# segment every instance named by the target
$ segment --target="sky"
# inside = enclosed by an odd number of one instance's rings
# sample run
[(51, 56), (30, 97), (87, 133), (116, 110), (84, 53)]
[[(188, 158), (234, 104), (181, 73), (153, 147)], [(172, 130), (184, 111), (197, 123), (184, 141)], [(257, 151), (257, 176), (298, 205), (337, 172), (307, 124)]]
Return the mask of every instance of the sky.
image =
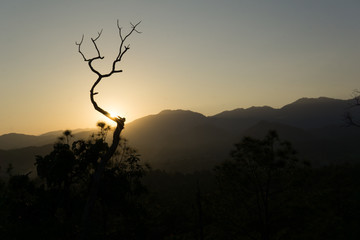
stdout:
[(105, 58), (94, 65), (105, 74), (118, 51), (119, 37), (116, 23), (117, 19), (125, 32), (130, 30), (130, 22), (135, 23), (142, 21), (138, 28), (142, 33), (129, 36), (130, 49), (119, 66), (124, 71), (104, 80), (97, 89), (96, 100), (101, 107), (127, 118), (127, 123), (144, 116), (157, 113), (165, 109), (182, 109), (195, 111), (210, 116), (226, 110), (264, 105), (279, 108), (302, 97), (318, 97), (323, 96), (341, 99), (349, 99), (354, 89), (359, 89), (360, 64), (360, 0), (167, 0), (61, 0), (0, 0), (0, 134), (15, 132), (35, 135), (55, 130), (95, 127), (97, 121), (106, 119), (93, 109), (89, 97), (89, 91), (96, 78), (78, 52), (75, 44), (84, 33), (83, 53), (90, 58), (96, 53), (89, 41), (103, 28), (103, 33), (98, 41), (98, 47)]

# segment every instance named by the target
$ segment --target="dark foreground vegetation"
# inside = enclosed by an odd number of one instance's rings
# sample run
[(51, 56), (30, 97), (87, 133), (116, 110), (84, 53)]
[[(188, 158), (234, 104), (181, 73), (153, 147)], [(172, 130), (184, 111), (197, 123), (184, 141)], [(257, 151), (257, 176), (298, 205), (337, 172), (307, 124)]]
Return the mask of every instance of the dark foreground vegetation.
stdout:
[(92, 176), (99, 163), (100, 156), (106, 152), (109, 147), (105, 140), (109, 129), (103, 124), (99, 124), (99, 132), (86, 141), (72, 139), (71, 132), (66, 131), (55, 145), (51, 154), (36, 157), (37, 178), (30, 178), (30, 173), (13, 176), (11, 166), (7, 170), (9, 178), (0, 180), (0, 239), (79, 239), (81, 235), (89, 239), (257, 239), (265, 240), (282, 239), (359, 239), (360, 233), (360, 166), (355, 164), (314, 168), (299, 159), (289, 143), (280, 139), (276, 132), (271, 132), (263, 139), (245, 138), (235, 146), (228, 160), (214, 167), (214, 171), (196, 172), (189, 174), (175, 173), (153, 170), (141, 162), (138, 154), (122, 139), (116, 154), (106, 166), (97, 200), (90, 216), (91, 227), (86, 235), (81, 234), (84, 210), (92, 180)]

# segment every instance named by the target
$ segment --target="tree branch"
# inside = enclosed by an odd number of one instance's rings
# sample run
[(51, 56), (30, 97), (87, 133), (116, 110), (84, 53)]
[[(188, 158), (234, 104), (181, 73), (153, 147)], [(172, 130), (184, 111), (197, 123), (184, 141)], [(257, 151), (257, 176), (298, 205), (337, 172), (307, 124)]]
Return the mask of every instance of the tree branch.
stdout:
[(121, 26), (120, 28), (117, 20), (117, 25), (119, 30), (119, 34), (121, 41), (119, 49), (118, 57), (117, 55), (116, 61), (121, 61), (121, 59), (125, 52), (129, 49), (129, 45), (124, 47), (124, 52), (122, 52), (123, 46), (127, 38), (135, 31), (135, 32), (140, 34), (142, 32), (139, 32), (136, 28), (141, 22), (141, 21), (134, 25), (135, 24), (130, 23), (130, 24), (132, 27), (131, 31), (124, 37), (122, 35), (121, 30)]
[(103, 30), (102, 29), (99, 33), (98, 31), (98, 35), (95, 39), (91, 38), (91, 39), (98, 54), (98, 55), (95, 59), (99, 58), (102, 59), (105, 57), (101, 57), (100, 52), (97, 46), (96, 41), (97, 40), (99, 39), (101, 35)]
[(78, 47), (78, 51), (81, 55), (83, 57), (84, 61), (87, 61), (86, 57), (84, 55), (81, 50), (81, 45), (83, 41), (84, 37), (84, 33), (82, 36), (81, 42), (80, 40), (80, 43), (75, 42), (75, 43)]

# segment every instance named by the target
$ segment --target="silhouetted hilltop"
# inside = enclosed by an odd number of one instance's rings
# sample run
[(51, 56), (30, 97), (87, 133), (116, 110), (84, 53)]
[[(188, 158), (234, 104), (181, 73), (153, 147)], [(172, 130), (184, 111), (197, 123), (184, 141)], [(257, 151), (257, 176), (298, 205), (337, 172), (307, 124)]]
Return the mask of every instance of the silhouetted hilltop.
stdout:
[[(196, 112), (181, 110), (165, 110), (159, 113), (141, 118), (126, 124), (123, 134), (129, 141), (130, 145), (137, 148), (143, 160), (148, 162), (155, 168), (176, 171), (191, 171), (211, 168), (217, 163), (228, 157), (234, 143), (238, 142), (245, 136), (250, 136), (262, 138), (269, 130), (276, 130), (282, 139), (290, 141), (299, 153), (299, 157), (311, 161), (314, 165), (334, 163), (359, 161), (360, 150), (357, 145), (357, 140), (360, 135), (360, 128), (352, 127), (345, 127), (344, 114), (352, 104), (352, 100), (340, 100), (323, 97), (319, 98), (302, 98), (279, 109), (275, 109), (267, 106), (227, 111), (208, 117)], [(31, 136), (16, 134), (9, 134), (0, 136), (0, 149), (9, 149), (7, 154), (12, 151), (10, 147), (37, 146), (53, 143), (62, 131), (35, 136)], [(93, 130), (79, 131), (74, 133), (75, 139), (87, 139)], [(23, 159), (34, 161), (34, 155), (24, 155)], [(3, 167), (4, 160), (0, 163)]]
[(230, 132), (234, 134), (239, 135), (245, 130), (250, 127), (254, 124), (260, 121), (271, 121), (277, 114), (278, 110), (267, 106), (261, 107), (251, 107), (246, 109), (242, 108), (234, 109), (236, 110), (226, 111), (222, 112), (213, 116), (209, 117), (210, 121), (215, 125), (220, 126)]
[(7, 134), (0, 136), (0, 149), (7, 149), (20, 148), (29, 146), (29, 144), (34, 143), (36, 144), (39, 140), (39, 136), (29, 135), (14, 133), (11, 133)]
[(172, 170), (193, 168), (198, 169), (210, 166), (215, 162), (227, 157), (234, 143), (240, 141), (242, 137), (249, 135), (262, 138), (270, 129), (278, 131), (282, 139), (290, 140), (299, 153), (299, 157), (309, 160), (315, 165), (339, 162), (354, 161), (358, 151), (354, 139), (360, 134), (360, 130), (353, 128), (349, 129), (345, 128), (344, 114), (351, 104), (351, 100), (339, 100), (321, 97), (322, 98), (303, 98), (279, 109), (275, 109), (267, 106), (227, 111), (208, 117), (188, 111), (164, 111), (159, 114), (143, 118), (139, 121), (128, 124), (124, 133), (132, 145), (139, 149), (144, 159), (148, 160), (153, 166)]
[(245, 109), (237, 109), (230, 111), (225, 111), (219, 114), (213, 116), (213, 118), (224, 119), (229, 119), (242, 121), (241, 123), (246, 125), (251, 124), (255, 121), (268, 121), (279, 122), (305, 129), (312, 128), (316, 128), (334, 125), (337, 126), (344, 126), (344, 115), (346, 110), (353, 104), (353, 100), (341, 100), (323, 97), (318, 98), (302, 98), (279, 109), (274, 109), (268, 106), (258, 107), (252, 107)]
[[(33, 146), (41, 146), (54, 143), (62, 134), (63, 130), (54, 131), (43, 134), (37, 136), (33, 135), (28, 135), (24, 134), (14, 133), (5, 134), (0, 136), (0, 149), (5, 150), (16, 149)], [(95, 130), (91, 129), (77, 129), (72, 131), (74, 136), (77, 138), (87, 138), (90, 132)]]
[(318, 98), (302, 98), (292, 103), (287, 105), (280, 109), (278, 119), (274, 119), (281, 122), (299, 127), (304, 129), (311, 128), (320, 128), (328, 126), (336, 126), (340, 127), (345, 125), (344, 119), (345, 113), (353, 103), (353, 100), (341, 100), (323, 97)]
[(304, 97), (294, 101), (294, 102), (287, 105), (285, 107), (293, 106), (297, 106), (301, 105), (306, 106), (320, 104), (320, 105), (322, 104), (335, 103), (343, 101), (348, 101), (346, 100), (342, 100), (325, 97), (311, 98)]
[(203, 166), (216, 162), (216, 159), (223, 158), (224, 156), (222, 149), (227, 148), (232, 144), (233, 139), (230, 133), (220, 126), (215, 125), (210, 122), (208, 118), (201, 114), (189, 111), (179, 110), (166, 110), (158, 114), (145, 117), (128, 124), (124, 130), (124, 136), (129, 140), (130, 144), (139, 150), (144, 160), (150, 162), (154, 168), (162, 168), (175, 170), (190, 171), (203, 168)]
[(243, 118), (249, 118), (262, 117), (260, 118), (267, 117), (265, 116), (270, 117), (274, 115), (278, 110), (279, 109), (275, 109), (268, 106), (264, 106), (260, 107), (251, 107), (246, 109), (242, 108), (235, 109), (230, 111), (224, 111), (220, 113), (213, 116), (211, 117), (216, 118), (228, 118), (232, 119)]
[(130, 128), (133, 129), (130, 134), (135, 134), (137, 128), (144, 126), (142, 125), (147, 125), (147, 133), (151, 133), (154, 127), (159, 131), (165, 132), (170, 131), (181, 131), (190, 127), (196, 124), (202, 124), (206, 121), (206, 117), (202, 114), (186, 110), (165, 110), (155, 115), (150, 115), (136, 120), (126, 125), (125, 131)]
[(53, 146), (52, 144), (48, 144), (43, 146), (37, 147), (28, 147), (16, 149), (8, 150), (0, 150), (0, 168), (1, 166), (0, 176), (4, 175), (10, 163), (14, 169), (12, 174), (19, 174), (17, 173), (25, 174), (30, 172), (35, 173), (35, 168), (34, 164), (36, 155), (45, 155), (52, 151)]

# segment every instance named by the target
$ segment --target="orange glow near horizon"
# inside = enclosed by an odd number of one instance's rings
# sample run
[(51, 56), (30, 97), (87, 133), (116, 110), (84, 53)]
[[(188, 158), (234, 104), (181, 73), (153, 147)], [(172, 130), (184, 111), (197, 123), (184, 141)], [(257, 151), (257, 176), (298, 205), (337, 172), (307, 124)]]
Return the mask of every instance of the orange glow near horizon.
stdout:
[[(213, 1), (207, 5), (204, 1), (172, 1), (166, 5), (161, 1), (94, 1), (89, 8), (86, 0), (73, 1), (70, 8), (68, 1), (23, 1), (18, 7), (17, 1), (3, 0), (0, 9), (1, 46), (0, 71), (0, 87), (3, 91), (0, 95), (0, 135), (15, 132), (29, 134), (40, 134), (61, 129), (76, 129), (96, 127), (96, 121), (102, 121), (112, 126), (117, 125), (107, 117), (96, 111), (89, 100), (89, 90), (96, 80), (96, 76), (79, 53), (75, 41), (79, 42), (84, 33), (83, 52), (88, 59), (97, 55), (91, 40), (100, 29), (105, 29), (97, 45), (103, 59), (94, 60), (94, 68), (105, 75), (110, 69), (119, 49), (119, 37), (116, 18), (126, 34), (131, 28), (129, 22), (143, 20), (138, 29), (145, 34), (133, 34), (126, 43), (132, 46), (117, 67), (125, 72), (113, 75), (100, 83), (96, 88), (96, 99), (100, 107), (114, 115), (126, 118), (125, 125), (137, 119), (158, 113), (166, 109), (181, 109), (194, 111), (209, 116), (228, 110), (258, 106), (281, 107), (303, 97), (317, 98), (322, 96), (339, 99), (349, 99), (353, 89), (358, 89), (360, 72), (359, 64), (360, 14), (360, 1), (336, 1), (332, 4), (323, 4), (327, 1), (259, 1)], [(214, 47), (218, 49), (214, 56)]]

